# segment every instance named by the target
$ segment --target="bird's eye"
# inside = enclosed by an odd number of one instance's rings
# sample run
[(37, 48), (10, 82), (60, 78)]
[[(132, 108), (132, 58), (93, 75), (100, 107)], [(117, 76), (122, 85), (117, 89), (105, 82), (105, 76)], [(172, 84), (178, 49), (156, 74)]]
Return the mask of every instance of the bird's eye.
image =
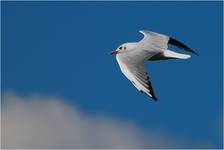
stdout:
[(118, 48), (121, 50), (122, 48), (122, 46)]
[(127, 49), (125, 45), (124, 48), (125, 51)]

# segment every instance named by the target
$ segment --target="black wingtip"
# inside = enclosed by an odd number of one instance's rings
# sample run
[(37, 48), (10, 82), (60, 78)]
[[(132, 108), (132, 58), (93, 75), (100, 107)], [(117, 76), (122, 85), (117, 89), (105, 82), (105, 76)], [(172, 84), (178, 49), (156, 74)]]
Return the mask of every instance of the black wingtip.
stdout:
[(150, 97), (155, 101), (159, 100), (154, 96)]
[(151, 98), (156, 102), (158, 100), (154, 94), (151, 96), (150, 96), (146, 93), (144, 91), (140, 90), (140, 92), (145, 94), (147, 96)]
[(191, 52), (198, 56), (200, 55), (192, 50), (191, 51)]
[(198, 56), (199, 56), (199, 54), (189, 48), (188, 51), (189, 51)]
[(170, 36), (168, 43), (169, 44), (176, 46), (179, 48), (183, 49), (187, 51), (189, 51), (198, 56), (199, 56), (199, 54), (192, 50), (184, 44), (177, 40), (171, 37)]

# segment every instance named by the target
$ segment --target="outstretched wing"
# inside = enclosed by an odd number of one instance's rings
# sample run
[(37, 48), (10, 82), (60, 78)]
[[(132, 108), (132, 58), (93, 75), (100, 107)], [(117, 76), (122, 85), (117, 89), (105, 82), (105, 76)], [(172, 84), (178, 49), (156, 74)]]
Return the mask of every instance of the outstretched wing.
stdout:
[(116, 56), (119, 65), (122, 72), (132, 83), (139, 91), (144, 93), (149, 96), (156, 101), (157, 101), (157, 99), (155, 95), (150, 81), (146, 71), (145, 70), (144, 66), (144, 62), (138, 62), (134, 63), (134, 62), (127, 61), (121, 57), (120, 58), (117, 54), (117, 58)]
[(198, 55), (200, 55), (194, 51), (184, 44), (177, 40), (173, 38), (166, 35), (161, 34), (149, 31), (141, 30), (140, 33), (142, 33), (144, 36), (144, 38), (139, 42), (143, 44), (141, 45), (145, 45), (150, 48), (151, 47), (164, 49), (164, 50), (168, 48), (168, 44), (174, 45), (175, 46), (186, 51), (192, 52), (193, 54)]

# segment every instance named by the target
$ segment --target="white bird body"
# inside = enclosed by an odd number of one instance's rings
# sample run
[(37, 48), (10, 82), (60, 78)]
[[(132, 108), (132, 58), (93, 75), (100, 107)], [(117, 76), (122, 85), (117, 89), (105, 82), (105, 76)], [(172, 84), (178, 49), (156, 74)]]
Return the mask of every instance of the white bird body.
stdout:
[(190, 51), (196, 54), (198, 53), (196, 53), (183, 44), (176, 40), (165, 35), (156, 33), (155, 32), (145, 31), (140, 31), (144, 36), (144, 37), (141, 41), (137, 42), (127, 43), (123, 44), (116, 50), (112, 52), (112, 54), (116, 54), (116, 58), (122, 72), (133, 84), (139, 91), (143, 92), (154, 99), (155, 100), (157, 100), (154, 93), (148, 76), (144, 68), (144, 62), (147, 60), (156, 60), (177, 59), (185, 59), (190, 58), (190, 55), (177, 53), (168, 49), (168, 44), (172, 44), (185, 50)]

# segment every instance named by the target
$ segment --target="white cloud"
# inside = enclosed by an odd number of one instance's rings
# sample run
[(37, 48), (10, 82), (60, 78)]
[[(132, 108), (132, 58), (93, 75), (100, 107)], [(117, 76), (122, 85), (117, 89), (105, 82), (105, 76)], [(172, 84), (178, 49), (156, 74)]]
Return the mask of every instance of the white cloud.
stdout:
[(154, 132), (144, 131), (141, 130), (137, 127), (130, 123), (103, 116), (93, 116), (85, 115), (76, 108), (65, 103), (62, 99), (54, 97), (39, 96), (37, 95), (23, 97), (11, 93), (7, 93), (2, 95), (2, 144), (3, 148), (184, 148), (183, 143), (178, 140), (172, 139), (172, 137), (163, 135), (160, 133), (158, 134)]

